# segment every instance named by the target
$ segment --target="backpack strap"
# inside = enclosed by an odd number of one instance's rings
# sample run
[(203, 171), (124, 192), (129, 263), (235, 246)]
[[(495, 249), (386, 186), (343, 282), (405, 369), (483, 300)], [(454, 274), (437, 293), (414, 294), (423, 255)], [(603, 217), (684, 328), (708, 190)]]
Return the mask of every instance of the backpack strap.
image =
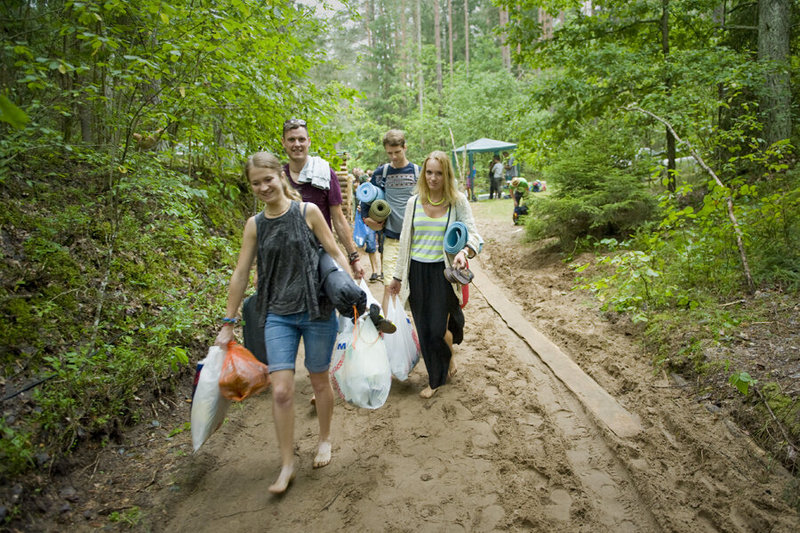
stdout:
[[(416, 182), (419, 178), (419, 174), (420, 170), (418, 165), (416, 164), (412, 164), (415, 178)], [(382, 177), (384, 181), (385, 181), (388, 171), (389, 164), (387, 163), (383, 165), (382, 170)]]

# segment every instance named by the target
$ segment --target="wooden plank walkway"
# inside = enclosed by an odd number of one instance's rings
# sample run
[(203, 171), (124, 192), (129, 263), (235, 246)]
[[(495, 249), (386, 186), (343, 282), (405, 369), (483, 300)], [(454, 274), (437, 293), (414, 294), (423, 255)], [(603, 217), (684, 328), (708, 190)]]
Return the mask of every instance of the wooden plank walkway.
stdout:
[(526, 321), (521, 308), (507, 299), (502, 289), (495, 284), (481, 267), (479, 260), (470, 262), (470, 268), (475, 275), (472, 286), (481, 292), (488, 303), (508, 326), (512, 330), (531, 348), (532, 352), (516, 354), (524, 362), (531, 365), (534, 354), (549, 367), (556, 377), (582, 402), (585, 407), (597, 420), (605, 425), (616, 435), (621, 438), (630, 438), (642, 431), (641, 421), (637, 415), (631, 413), (621, 406), (612, 396), (587, 374), (566, 354), (543, 334)]

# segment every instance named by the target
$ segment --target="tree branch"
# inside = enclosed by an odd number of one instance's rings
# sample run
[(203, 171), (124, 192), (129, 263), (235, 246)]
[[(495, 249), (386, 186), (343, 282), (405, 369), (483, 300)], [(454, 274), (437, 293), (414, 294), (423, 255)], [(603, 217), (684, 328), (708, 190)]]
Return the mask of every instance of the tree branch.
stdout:
[(683, 140), (679, 137), (670, 123), (664, 119), (636, 105), (632, 104), (625, 108), (626, 111), (637, 111), (643, 113), (660, 122), (666, 126), (678, 144), (684, 144), (689, 150), (691, 155), (704, 170), (714, 179), (718, 186), (727, 192), (726, 197), (728, 216), (732, 224), (736, 238), (737, 246), (739, 250), (743, 270), (747, 284), (748, 290), (751, 295), (755, 292), (755, 286), (750, 272), (749, 265), (743, 242), (743, 236), (734, 212), (732, 196), (728, 187), (724, 185), (720, 179), (716, 174), (704, 161), (689, 142)]
[(798, 449), (791, 440), (785, 429), (774, 413), (768, 402), (761, 392), (757, 387), (753, 387), (753, 389), (757, 394), (762, 401), (771, 416), (781, 432), (788, 447), (792, 448), (795, 454)]

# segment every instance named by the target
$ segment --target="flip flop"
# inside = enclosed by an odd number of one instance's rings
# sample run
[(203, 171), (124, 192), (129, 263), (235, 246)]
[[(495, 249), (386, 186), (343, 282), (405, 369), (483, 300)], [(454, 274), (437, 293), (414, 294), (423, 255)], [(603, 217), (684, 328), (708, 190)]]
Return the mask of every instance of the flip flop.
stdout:
[(444, 276), (447, 281), (451, 283), (457, 283), (459, 282), (457, 278), (455, 276), (455, 270), (453, 267), (449, 266), (444, 269)]
[(469, 284), (473, 280), (474, 274), (467, 268), (462, 269), (454, 269), (453, 275), (458, 282), (463, 285)]
[(447, 281), (451, 283), (458, 283), (462, 285), (466, 285), (470, 283), (474, 278), (474, 274), (467, 268), (462, 269), (458, 269), (451, 267), (447, 267), (444, 271), (444, 275)]

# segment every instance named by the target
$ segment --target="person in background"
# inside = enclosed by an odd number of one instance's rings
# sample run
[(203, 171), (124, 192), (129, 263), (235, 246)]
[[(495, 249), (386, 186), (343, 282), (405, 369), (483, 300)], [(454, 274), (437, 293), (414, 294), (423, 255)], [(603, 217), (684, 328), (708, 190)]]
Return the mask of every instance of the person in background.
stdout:
[(491, 172), (490, 187), (489, 198), (491, 199), (496, 196), (498, 199), (502, 199), (502, 185), (504, 172), (504, 168), (499, 155), (495, 154), (492, 159)]
[[(383, 274), (380, 256), (378, 254), (383, 254), (383, 236), (382, 232), (373, 231), (372, 235), (365, 240), (364, 249), (368, 256), (372, 273), (369, 279), (370, 284), (377, 281), (383, 282)], [(353, 194), (356, 216), (359, 216), (360, 207), (356, 194), (357, 189), (360, 184), (370, 180), (371, 174), (369, 170), (364, 171), (359, 168), (354, 168), (353, 173), (356, 178), (353, 184)]]
[(520, 216), (528, 214), (528, 208), (525, 202), (525, 197), (529, 189), (529, 183), (523, 178), (515, 177), (511, 179), (510, 185), (514, 202), (514, 208), (512, 218), (515, 225), (518, 223)]
[[(480, 251), (482, 240), (477, 231), (467, 197), (457, 190), (457, 183), (448, 155), (441, 151), (434, 151), (425, 160), (422, 170), (423, 177), (418, 181), (417, 193), (407, 201), (406, 215), (401, 233), (399, 257), (387, 292), (400, 297), (401, 306), (408, 300), (418, 335), (423, 358), (428, 372), (428, 386), (419, 393), (422, 398), (430, 398), (457, 370), (452, 351), (453, 344), (459, 344), (463, 341), (464, 316), (461, 306), (462, 291), (460, 285), (449, 282), (444, 275), (445, 267), (466, 268), (468, 257), (472, 257)], [(465, 247), (452, 255), (444, 251), (445, 235), (448, 226), (459, 220), (467, 226), (468, 238)]]
[(521, 205), (521, 203), (529, 189), (529, 185), (527, 181), (523, 178), (517, 177), (511, 178), (510, 186), (513, 193), (514, 206), (515, 208)]
[[(338, 178), (332, 166), (321, 157), (309, 156), (310, 141), (307, 123), (304, 119), (290, 118), (284, 122), (281, 141), (290, 163), (284, 165), (283, 170), (291, 186), (300, 193), (303, 201), (315, 204), (321, 211), (329, 227), (333, 228), (347, 253), (347, 257), (355, 279), (361, 279), (365, 273), (360, 261), (360, 256), (352, 237), (352, 229), (343, 212), (341, 191)], [(317, 397), (312, 395), (310, 400), (313, 405)]]
[(291, 186), (298, 191), (304, 201), (314, 203), (320, 210), (328, 225), (334, 230), (340, 242), (344, 247), (355, 278), (360, 279), (364, 274), (364, 270), (360, 263), (360, 257), (352, 238), (352, 229), (342, 210), (342, 196), (338, 178), (334, 170), (327, 161), (319, 157), (309, 155), (310, 139), (306, 121), (302, 119), (292, 118), (284, 122), (281, 142), (290, 161), (282, 168)]
[(506, 182), (511, 182), (509, 181), (518, 176), (518, 172), (517, 167), (514, 156), (509, 154), (510, 153), (504, 150), (503, 156), (505, 175)]
[(465, 186), (467, 198), (473, 201), (477, 201), (477, 198), (475, 194), (474, 187), (475, 179), (477, 174), (477, 170), (473, 162), (466, 178), (466, 182)]
[[(419, 176), (419, 166), (409, 162), (406, 156), (407, 148), (404, 133), (399, 130), (393, 129), (386, 132), (383, 139), (383, 145), (390, 162), (378, 167), (372, 175), (371, 183), (383, 191), (385, 199), (391, 208), (391, 212), (388, 218), (380, 223), (369, 217), (369, 207), (362, 203), (361, 213), (368, 227), (383, 233), (383, 239), (381, 255), (382, 271), (388, 274), (394, 271), (399, 250), (399, 241), (404, 220), (406, 205), (414, 190)], [(385, 313), (387, 308), (389, 295), (385, 289), (381, 305)], [(384, 278), (384, 284), (388, 285), (391, 280)]]
[(334, 401), (328, 370), (337, 333), (337, 319), (333, 308), (322, 308), (319, 303), (318, 247), (320, 243), (329, 254), (347, 270), (347, 261), (335, 241), (329, 226), (317, 205), (300, 201), (300, 196), (288, 183), (282, 172), (280, 161), (271, 153), (259, 152), (247, 159), (245, 174), (255, 196), (266, 204), (263, 211), (248, 219), (245, 225), (238, 261), (230, 281), (224, 323), (215, 341), (216, 346), (225, 347), (233, 338), (233, 327), (239, 320), (237, 313), (247, 286), (253, 261), (257, 260), (257, 311), (265, 319), (264, 336), (268, 348), (267, 359), (271, 379), (274, 421), (281, 459), (281, 470), (276, 481), (267, 489), (274, 494), (284, 493), (295, 476), (294, 451), (294, 393), (295, 364), (300, 338), (304, 341), (305, 363), (316, 398), (316, 410), (319, 423), (319, 440), (313, 468), (325, 467), (331, 460), (331, 445), (330, 432)]

